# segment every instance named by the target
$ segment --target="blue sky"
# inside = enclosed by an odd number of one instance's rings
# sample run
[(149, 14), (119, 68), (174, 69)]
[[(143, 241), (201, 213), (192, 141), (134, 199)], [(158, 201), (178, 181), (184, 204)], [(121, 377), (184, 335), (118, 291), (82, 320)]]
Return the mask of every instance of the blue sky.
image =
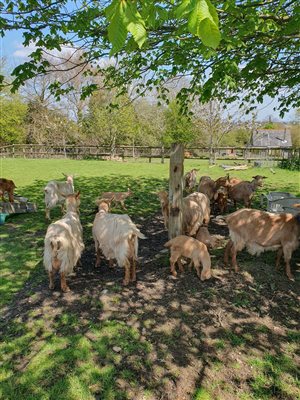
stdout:
[[(13, 68), (19, 64), (25, 61), (26, 57), (34, 50), (34, 46), (25, 48), (22, 44), (22, 33), (19, 31), (12, 31), (7, 33), (5, 37), (0, 39), (1, 41), (0, 52), (2, 57), (6, 58), (10, 68)], [(278, 105), (278, 100), (266, 97), (263, 104), (259, 104), (257, 110), (258, 120), (268, 120), (270, 116), (273, 121), (282, 121), (279, 115), (279, 112), (272, 109)], [(286, 114), (283, 120), (289, 122), (287, 121), (295, 120), (295, 110), (291, 109), (289, 113)]]

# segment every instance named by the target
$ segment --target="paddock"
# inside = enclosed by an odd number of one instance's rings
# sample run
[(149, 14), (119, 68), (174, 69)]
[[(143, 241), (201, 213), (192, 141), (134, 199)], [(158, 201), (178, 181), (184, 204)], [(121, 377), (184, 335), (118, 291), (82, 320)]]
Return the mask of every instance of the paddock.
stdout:
[[(129, 161), (125, 163), (95, 160), (5, 158), (1, 160), (1, 176), (13, 179), (17, 186), (16, 193), (37, 203), (37, 213), (13, 215), (0, 228), (0, 260), (1, 264), (0, 297), (1, 304), (2, 364), (0, 398), (11, 399), (117, 400), (122, 399), (148, 400), (281, 399), (295, 399), (300, 396), (299, 379), (299, 311), (300, 253), (299, 248), (292, 257), (292, 267), (296, 282), (288, 281), (282, 266), (280, 273), (275, 271), (275, 253), (265, 253), (256, 258), (245, 252), (240, 253), (241, 273), (236, 274), (223, 267), (222, 258), (229, 231), (221, 219), (212, 217), (209, 227), (210, 232), (224, 236), (224, 244), (211, 251), (213, 279), (201, 282), (194, 271), (186, 270), (175, 278), (170, 275), (168, 255), (163, 246), (167, 239), (156, 193), (168, 186), (168, 159), (165, 164)], [(58, 282), (53, 292), (48, 289), (48, 279), (42, 265), (43, 243), (48, 224), (44, 219), (43, 188), (50, 179), (61, 179), (61, 173), (75, 173), (74, 187), (81, 192), (80, 220), (83, 226), (85, 247), (81, 265), (69, 279), (70, 293), (60, 293)], [(139, 243), (139, 265), (136, 284), (122, 287), (123, 271), (119, 268), (110, 269), (105, 260), (99, 269), (94, 268), (95, 256), (91, 231), (95, 210), (94, 200), (104, 191), (124, 191), (129, 187), (134, 194), (126, 200), (127, 212), (147, 238)], [(243, 171), (232, 171), (231, 175), (247, 180), (258, 174), (267, 176), (263, 186), (256, 194), (253, 207), (260, 208), (260, 194), (275, 191), (290, 192), (300, 196), (299, 171), (253, 167)], [(185, 171), (199, 167), (197, 179), (202, 175), (208, 175), (215, 179), (225, 174), (220, 165), (210, 169), (206, 160), (185, 160)], [(50, 214), (53, 220), (60, 218), (60, 211), (58, 207)], [(114, 212), (122, 213), (122, 208), (113, 208)]]

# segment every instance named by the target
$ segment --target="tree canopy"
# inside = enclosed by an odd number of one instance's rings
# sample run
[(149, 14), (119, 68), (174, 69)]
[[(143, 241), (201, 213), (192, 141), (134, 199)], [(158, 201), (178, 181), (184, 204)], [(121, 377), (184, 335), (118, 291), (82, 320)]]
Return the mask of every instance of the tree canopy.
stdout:
[[(54, 70), (66, 72), (66, 81), (70, 82), (70, 71), (77, 75), (79, 70), (85, 69), (85, 74), (92, 78), (82, 89), (83, 96), (90, 94), (97, 86), (93, 81), (93, 76), (100, 74), (105, 75), (105, 84), (125, 89), (130, 83), (134, 83), (136, 95), (155, 88), (163, 99), (167, 100), (167, 82), (185, 76), (190, 84), (179, 91), (178, 97), (183, 103), (196, 97), (203, 103), (213, 98), (228, 102), (239, 100), (241, 105), (244, 101), (250, 104), (263, 101), (264, 96), (278, 97), (282, 115), (292, 107), (299, 107), (300, 58), (299, 47), (300, 6), (298, 0), (184, 0), (178, 1), (124, 0), (102, 1), (34, 0), (19, 0), (15, 2), (4, 0), (0, 23), (2, 36), (10, 30), (22, 29), (25, 45), (35, 43), (36, 49), (31, 55), (30, 60), (16, 67), (14, 71), (13, 88), (17, 89), (25, 80)], [(71, 63), (68, 56), (63, 64), (60, 58), (57, 63), (46, 55), (50, 52), (62, 52), (70, 47), (73, 52), (80, 52), (81, 56)], [(61, 79), (51, 86), (58, 96), (63, 89), (70, 90), (70, 86)]]

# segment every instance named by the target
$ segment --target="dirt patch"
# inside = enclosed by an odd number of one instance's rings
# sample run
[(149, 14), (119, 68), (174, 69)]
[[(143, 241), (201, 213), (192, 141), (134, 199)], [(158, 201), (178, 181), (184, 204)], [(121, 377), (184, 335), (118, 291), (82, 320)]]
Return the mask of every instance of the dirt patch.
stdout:
[[(222, 268), (221, 258), (224, 250), (218, 249), (212, 252), (213, 279), (201, 283), (194, 271), (187, 270), (175, 279), (169, 273), (168, 253), (164, 252), (163, 244), (168, 240), (161, 216), (156, 215), (152, 218), (135, 220), (148, 239), (139, 241), (139, 266), (136, 284), (122, 287), (123, 270), (116, 267), (110, 268), (104, 259), (99, 269), (94, 268), (94, 248), (91, 240), (87, 242), (82, 258), (82, 264), (68, 280), (71, 292), (64, 294), (60, 293), (58, 282), (54, 292), (49, 292), (46, 275), (41, 283), (28, 282), (13, 303), (6, 308), (2, 327), (5, 334), (11, 322), (18, 319), (27, 324), (42, 315), (48, 315), (49, 329), (53, 327), (64, 311), (77, 317), (79, 322), (73, 325), (73, 333), (85, 335), (90, 341), (94, 340), (94, 333), (88, 328), (91, 324), (103, 321), (117, 321), (138, 331), (140, 341), (151, 345), (151, 350), (147, 356), (139, 353), (121, 357), (117, 368), (125, 368), (135, 375), (134, 385), (129, 379), (118, 378), (116, 385), (126, 393), (127, 398), (162, 400), (187, 400), (200, 393), (206, 393), (209, 399), (228, 399), (252, 398), (260, 395), (254, 384), (256, 375), (255, 361), (269, 355), (278, 359), (286, 354), (299, 366), (299, 355), (289, 340), (299, 327), (299, 282), (289, 282), (282, 270), (279, 274), (274, 271), (274, 254), (258, 258), (251, 257), (245, 253), (239, 255), (242, 272), (237, 274)], [(227, 236), (228, 231), (221, 219), (213, 219), (209, 227), (211, 233)], [(266, 398), (293, 399), (299, 392), (282, 388)], [(25, 368), (28, 362), (25, 355), (18, 360), (18, 370)], [(85, 228), (86, 237), (90, 237), (90, 228)], [(121, 348), (115, 346), (114, 352), (121, 352)], [(95, 399), (101, 397), (96, 390)], [(299, 258), (299, 252), (294, 257)]]

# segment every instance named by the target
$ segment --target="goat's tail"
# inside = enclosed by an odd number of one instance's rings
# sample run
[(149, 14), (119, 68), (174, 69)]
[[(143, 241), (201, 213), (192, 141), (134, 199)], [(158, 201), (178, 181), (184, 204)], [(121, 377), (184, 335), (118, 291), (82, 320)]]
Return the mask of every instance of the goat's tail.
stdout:
[(50, 239), (45, 241), (44, 260), (44, 265), (46, 270), (50, 271), (55, 270), (59, 270), (61, 266), (63, 260), (62, 259), (62, 243), (60, 239), (56, 237), (54, 237)]
[(173, 243), (173, 239), (170, 240), (164, 244), (164, 247), (168, 247), (167, 248), (171, 247)]
[(138, 238), (143, 239), (147, 239), (147, 237), (141, 232), (137, 229), (137, 231), (136, 229), (134, 233)]

